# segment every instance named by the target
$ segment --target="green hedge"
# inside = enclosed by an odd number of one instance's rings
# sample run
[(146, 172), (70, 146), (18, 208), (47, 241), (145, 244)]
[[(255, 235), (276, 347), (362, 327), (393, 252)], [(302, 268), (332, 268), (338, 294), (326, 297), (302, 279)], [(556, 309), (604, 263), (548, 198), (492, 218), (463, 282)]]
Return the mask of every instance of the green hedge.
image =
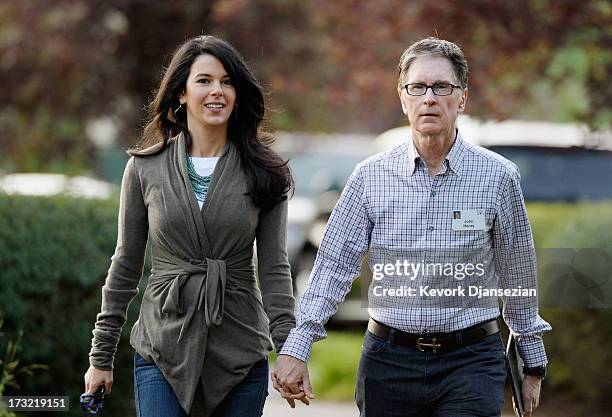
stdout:
[[(609, 395), (612, 378), (608, 368), (612, 360), (612, 309), (608, 308), (543, 308), (540, 313), (553, 326), (553, 331), (544, 336), (548, 356), (550, 361), (549, 376), (546, 381), (547, 389), (555, 389), (568, 393), (577, 400), (612, 403), (612, 399)], [(602, 248), (606, 254), (612, 254), (612, 203), (580, 203), (578, 204), (529, 204), (528, 212), (533, 228), (535, 242), (538, 247), (579, 249), (584, 248)], [(608, 306), (610, 306), (611, 293), (612, 271), (610, 259), (603, 262), (596, 255), (587, 251), (587, 260), (583, 259), (579, 268), (588, 275), (607, 281)], [(547, 297), (545, 283), (551, 284), (550, 277), (540, 269), (539, 282), (543, 297)]]
[[(38, 371), (33, 376), (18, 381), (22, 389), (11, 394), (36, 395), (70, 395), (70, 416), (81, 416), (78, 398), (83, 390), (83, 376), (87, 369), (92, 327), (101, 302), (101, 291), (116, 241), (118, 200), (88, 200), (66, 197), (35, 197), (0, 195), (0, 309), (6, 320), (4, 330), (8, 337), (15, 338), (19, 330), (23, 330), (22, 350), (19, 356), (23, 362), (49, 365), (49, 371)], [(113, 392), (107, 403), (108, 415), (133, 415), (132, 351), (129, 345), (129, 332), (140, 303), (139, 295), (131, 305), (131, 321), (125, 326), (115, 365)]]

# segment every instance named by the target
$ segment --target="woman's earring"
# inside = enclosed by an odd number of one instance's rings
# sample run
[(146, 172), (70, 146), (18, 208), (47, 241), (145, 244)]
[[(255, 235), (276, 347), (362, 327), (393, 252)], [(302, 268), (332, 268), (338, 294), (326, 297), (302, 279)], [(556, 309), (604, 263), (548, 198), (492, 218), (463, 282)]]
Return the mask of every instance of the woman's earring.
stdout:
[(174, 115), (176, 116), (178, 112), (182, 107), (182, 103), (181, 103), (178, 108), (174, 111)]

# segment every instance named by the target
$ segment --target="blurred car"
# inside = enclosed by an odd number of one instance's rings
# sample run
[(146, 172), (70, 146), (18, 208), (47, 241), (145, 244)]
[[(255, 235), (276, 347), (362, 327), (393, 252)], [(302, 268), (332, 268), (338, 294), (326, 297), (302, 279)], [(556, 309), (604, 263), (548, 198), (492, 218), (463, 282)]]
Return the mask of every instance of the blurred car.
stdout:
[(501, 155), (517, 164), (521, 174), (521, 183), (524, 196), (527, 201), (567, 201), (571, 202), (585, 200), (605, 200), (612, 199), (612, 151), (589, 149), (582, 147), (561, 148), (557, 147), (519, 146), (489, 146), (488, 149)]
[(307, 282), (329, 217), (349, 177), (358, 163), (369, 156), (367, 147), (356, 147), (345, 153), (328, 151), (310, 150), (294, 153), (289, 156), (289, 163), (295, 182), (295, 195), (289, 200), (287, 249), (291, 266), (295, 293), (298, 298), (303, 292)]
[[(511, 120), (502, 122), (487, 121), (483, 122), (477, 121), (467, 116), (459, 116), (458, 124), (466, 140), (486, 148), (501, 155), (515, 163), (519, 168), (521, 175), (521, 185), (525, 199), (529, 201), (560, 201), (603, 200), (612, 199), (612, 132), (592, 132), (582, 125)], [(408, 140), (411, 134), (410, 127), (398, 127), (382, 133), (373, 143), (372, 153), (383, 152)]]
[(71, 177), (61, 174), (33, 173), (23, 173), (19, 174), (10, 174), (0, 177), (0, 191), (9, 194), (14, 194), (38, 196), (49, 196), (61, 194), (77, 197), (107, 199), (117, 192), (117, 187), (110, 183), (83, 176)]

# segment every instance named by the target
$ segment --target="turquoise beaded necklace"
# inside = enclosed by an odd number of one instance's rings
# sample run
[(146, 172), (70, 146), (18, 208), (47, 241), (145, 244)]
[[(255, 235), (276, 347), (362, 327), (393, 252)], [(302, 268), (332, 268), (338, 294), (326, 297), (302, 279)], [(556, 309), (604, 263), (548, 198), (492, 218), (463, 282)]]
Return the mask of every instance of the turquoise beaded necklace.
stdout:
[(211, 175), (206, 176), (202, 176), (197, 173), (193, 164), (191, 156), (187, 154), (187, 165), (189, 178), (192, 184), (196, 197), (199, 202), (203, 202), (208, 190), (212, 177)]

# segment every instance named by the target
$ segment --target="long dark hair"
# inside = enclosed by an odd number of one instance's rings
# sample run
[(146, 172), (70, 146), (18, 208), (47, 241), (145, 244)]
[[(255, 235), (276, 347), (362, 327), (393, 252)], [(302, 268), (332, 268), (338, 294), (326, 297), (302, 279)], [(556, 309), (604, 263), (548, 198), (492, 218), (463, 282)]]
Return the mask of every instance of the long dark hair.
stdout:
[(241, 165), (246, 174), (251, 198), (258, 207), (268, 209), (286, 198), (293, 185), (293, 180), (287, 163), (270, 148), (275, 137), (259, 128), (265, 114), (264, 97), (261, 87), (241, 56), (227, 41), (209, 35), (189, 39), (176, 49), (162, 79), (154, 99), (147, 107), (148, 121), (144, 128), (141, 141), (127, 152), (137, 156), (144, 149), (159, 144), (158, 152), (166, 147), (169, 139), (183, 132), (189, 150), (192, 139), (188, 129), (185, 106), (180, 107), (179, 96), (186, 88), (186, 84), (192, 64), (200, 55), (209, 54), (218, 59), (224, 66), (236, 90), (239, 107), (235, 105), (228, 124), (228, 139), (235, 145), (239, 155)]

